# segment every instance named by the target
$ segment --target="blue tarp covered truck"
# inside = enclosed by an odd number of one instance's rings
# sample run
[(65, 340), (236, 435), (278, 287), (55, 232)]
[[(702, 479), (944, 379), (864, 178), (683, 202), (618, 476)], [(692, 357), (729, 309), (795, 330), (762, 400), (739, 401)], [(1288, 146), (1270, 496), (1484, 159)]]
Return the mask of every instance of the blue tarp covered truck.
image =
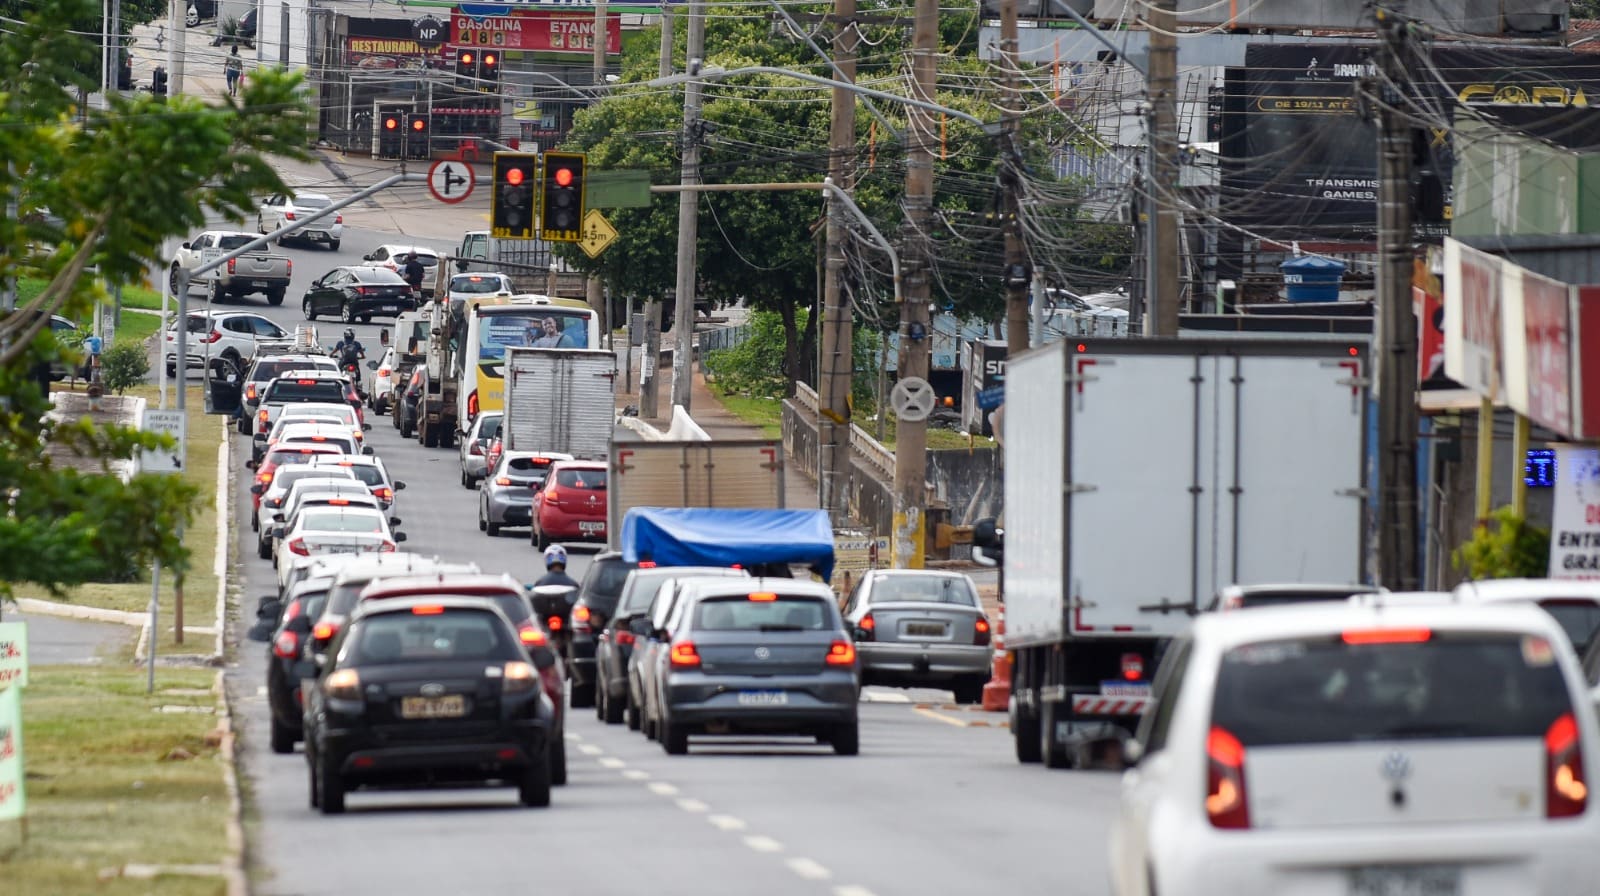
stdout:
[(829, 515), (822, 510), (634, 507), (627, 512), (622, 525), (620, 547), (626, 562), (650, 561), (662, 566), (741, 566), (757, 574), (770, 574), (773, 569), (788, 565), (807, 566), (825, 581), (831, 576), (834, 564), (834, 535)]

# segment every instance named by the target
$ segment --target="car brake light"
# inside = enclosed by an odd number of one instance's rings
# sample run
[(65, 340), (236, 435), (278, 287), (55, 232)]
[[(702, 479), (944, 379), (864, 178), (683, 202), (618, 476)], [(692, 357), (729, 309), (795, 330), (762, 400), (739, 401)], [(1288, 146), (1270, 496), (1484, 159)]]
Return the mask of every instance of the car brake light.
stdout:
[(656, 568), (657, 564), (653, 561), (647, 560), (643, 560), (638, 563), (637, 568), (646, 569)]
[(1205, 806), (1211, 825), (1224, 829), (1245, 829), (1251, 827), (1246, 796), (1244, 770), (1245, 748), (1237, 738), (1225, 729), (1213, 726), (1207, 735), (1207, 792)]
[(852, 642), (841, 640), (835, 640), (830, 645), (826, 660), (827, 665), (841, 666), (854, 665), (856, 661), (856, 651)]
[(273, 656), (283, 659), (295, 659), (298, 655), (298, 637), (295, 632), (286, 630), (280, 634), (273, 644)]
[(374, 495), (381, 501), (391, 501), (393, 497), (393, 492), (391, 488), (385, 486), (376, 488), (372, 490)]
[(377, 377), (386, 378), (391, 376), (391, 370), (387, 367), (380, 367), (377, 372)]
[(418, 605), (411, 608), (412, 615), (441, 615), (444, 611), (443, 605)]
[(258, 411), (258, 420), (261, 427), (265, 427), (267, 425), (269, 418), (269, 411), (265, 408), (263, 408)]
[(213, 330), (208, 334), (206, 341), (208, 343), (217, 343), (222, 337), (221, 331)]
[(227, 263), (227, 268), (230, 275), (234, 273), (236, 269), (236, 259), (229, 259)]
[(297, 599), (291, 602), (287, 608), (284, 615), (284, 621), (286, 622), (296, 618), (302, 613), (302, 601)]
[(777, 600), (777, 594), (770, 592), (759, 592), (757, 593), (751, 593), (746, 596), (748, 600), (754, 602), (773, 602)]
[(560, 494), (557, 488), (553, 486), (546, 492), (544, 499), (544, 503), (556, 506), (561, 504)]
[(1343, 643), (1355, 645), (1406, 643), (1421, 643), (1430, 640), (1432, 635), (1431, 628), (1394, 628), (1386, 629), (1350, 630), (1342, 633)]
[(336, 215), (334, 223), (337, 224), (342, 224), (342, 214)]
[(670, 663), (675, 668), (698, 668), (701, 664), (701, 659), (694, 644), (688, 640), (672, 645), (670, 652)]
[(294, 554), (302, 556), (309, 556), (309, 550), (301, 538), (290, 540), (287, 544), (288, 549)]
[(323, 682), (323, 691), (329, 699), (361, 700), (360, 679), (358, 673), (355, 669), (340, 669), (329, 674)]
[(338, 623), (332, 622), (320, 622), (313, 629), (312, 635), (315, 640), (324, 642), (329, 641), (338, 633), (340, 627)]
[(617, 646), (633, 646), (637, 641), (637, 637), (633, 632), (625, 630), (617, 630), (615, 638), (615, 642)]
[(285, 219), (291, 221), (296, 220), (296, 213), (291, 211), (286, 211), (284, 214)]
[(247, 385), (245, 392), (246, 399), (252, 401), (256, 400), (258, 395), (256, 383), (252, 383)]
[(1124, 653), (1121, 657), (1121, 669), (1122, 677), (1128, 681), (1138, 681), (1142, 678), (1143, 670), (1143, 657), (1137, 653)]
[(506, 662), (503, 667), (502, 684), (504, 693), (520, 693), (532, 690), (539, 685), (540, 679), (534, 669), (529, 663), (520, 661)]
[(520, 639), (523, 644), (529, 646), (543, 646), (547, 644), (547, 639), (542, 631), (536, 626), (529, 622), (525, 622), (518, 629)]
[(357, 286), (354, 291), (359, 295), (369, 295), (369, 288), (364, 286)]
[(296, 381), (296, 385), (304, 385), (306, 386), (315, 385), (317, 381), (313, 379), (300, 379)]
[(385, 541), (380, 544), (378, 551), (382, 553), (389, 553), (397, 551), (397, 543), (390, 541)]
[(501, 486), (509, 486), (512, 484), (512, 480), (508, 477), (502, 476), (495, 479), (495, 484)]
[(991, 638), (991, 627), (986, 618), (979, 617), (974, 624), (974, 643), (981, 646), (990, 644)]
[(875, 639), (875, 628), (876, 624), (875, 619), (872, 613), (868, 611), (859, 621), (856, 626), (858, 637), (862, 640), (870, 641)]
[(1581, 815), (1586, 808), (1587, 789), (1581, 749), (1581, 737), (1574, 715), (1570, 711), (1557, 718), (1547, 730), (1544, 737), (1547, 756), (1547, 789), (1546, 816), (1552, 818)]
[(289, 258), (286, 262), (286, 273), (292, 274), (293, 266), (293, 260)]
[(553, 632), (560, 631), (563, 626), (563, 622), (561, 616), (549, 616), (546, 620), (547, 628)]
[(273, 471), (261, 471), (256, 478), (257, 482), (263, 486), (268, 485), (273, 481), (274, 475)]
[(475, 441), (471, 443), (469, 450), (469, 455), (474, 456), (483, 456), (483, 451), (481, 443)]
[(552, 463), (552, 459), (545, 457), (535, 457), (530, 459), (534, 465), (543, 466), (547, 466)]
[(467, 404), (468, 418), (474, 417), (478, 414), (479, 408), (478, 392), (474, 390), (468, 394)]
[(573, 610), (573, 616), (575, 621), (585, 623), (589, 622), (592, 617), (592, 613), (587, 606), (579, 605)]

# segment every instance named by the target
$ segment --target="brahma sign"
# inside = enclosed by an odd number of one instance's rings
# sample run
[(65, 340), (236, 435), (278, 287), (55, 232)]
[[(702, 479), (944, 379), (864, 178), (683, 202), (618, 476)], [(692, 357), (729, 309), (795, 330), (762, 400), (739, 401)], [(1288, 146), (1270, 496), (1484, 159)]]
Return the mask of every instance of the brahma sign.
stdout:
[[(452, 16), (452, 45), (459, 47), (474, 46), (533, 52), (592, 54), (594, 50), (594, 14), (544, 11), (512, 10), (509, 15), (475, 16), (458, 12)], [(621, 25), (619, 16), (608, 16), (606, 28), (606, 53), (621, 54)]]

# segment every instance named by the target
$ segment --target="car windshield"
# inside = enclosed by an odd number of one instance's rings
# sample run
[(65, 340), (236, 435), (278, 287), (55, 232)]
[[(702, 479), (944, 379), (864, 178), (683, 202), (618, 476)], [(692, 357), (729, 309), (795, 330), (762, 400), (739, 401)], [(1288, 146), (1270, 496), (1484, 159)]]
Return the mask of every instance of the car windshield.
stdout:
[(383, 533), (383, 522), (381, 517), (375, 514), (357, 514), (340, 511), (332, 512), (307, 512), (300, 528), (304, 530), (323, 532), (375, 533)]
[(459, 275), (451, 279), (449, 291), (454, 293), (469, 294), (492, 294), (502, 290), (503, 284), (500, 278), (477, 275)]
[(947, 603), (968, 606), (978, 606), (978, 599), (969, 582), (960, 578), (949, 576), (896, 575), (879, 577), (872, 585), (871, 602), (878, 603), (904, 601)]
[(322, 380), (301, 379), (287, 380), (280, 378), (270, 385), (263, 399), (264, 403), (283, 402), (327, 401), (341, 401), (346, 398), (344, 385), (341, 381), (332, 379)]
[(819, 631), (827, 629), (831, 621), (826, 603), (814, 596), (759, 594), (709, 598), (699, 601), (694, 608), (693, 629), (708, 631), (752, 631), (767, 632), (790, 631)]
[(364, 619), (357, 625), (353, 636), (340, 657), (340, 666), (377, 665), (421, 661), (455, 660), (502, 663), (520, 659), (522, 655), (519, 644), (510, 641), (503, 622), (493, 613), (476, 609), (454, 608), (432, 613), (435, 608), (420, 604), (411, 612), (390, 612)]
[(606, 471), (602, 469), (561, 469), (556, 472), (556, 483), (558, 487), (568, 487), (577, 489), (596, 490), (606, 490)]
[(533, 311), (484, 315), (480, 332), (479, 358), (485, 361), (503, 358), (506, 346), (556, 347), (561, 348), (588, 348), (589, 311), (550, 306)]
[(1267, 641), (1234, 647), (1223, 656), (1216, 683), (1211, 723), (1233, 734), (1245, 747), (1319, 744), (1409, 739), (1541, 737), (1557, 718), (1571, 710), (1571, 700), (1552, 645), (1543, 636), (1497, 632), (1440, 632), (1423, 629), (1391, 640), (1375, 630), (1373, 638), (1324, 637)]

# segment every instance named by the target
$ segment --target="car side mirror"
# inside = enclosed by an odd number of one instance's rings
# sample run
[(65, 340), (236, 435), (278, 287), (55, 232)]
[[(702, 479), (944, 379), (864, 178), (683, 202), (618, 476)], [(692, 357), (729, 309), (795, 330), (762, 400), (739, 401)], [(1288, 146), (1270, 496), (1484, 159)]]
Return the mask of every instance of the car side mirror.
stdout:
[(277, 513), (273, 515), (272, 520), (275, 522), (281, 523), (286, 521), (286, 516), (282, 513)]
[(256, 470), (258, 465), (256, 461), (252, 459), (253, 460), (246, 461), (244, 465), (245, 468), (252, 471)]
[(535, 668), (541, 671), (548, 669), (555, 665), (556, 659), (555, 652), (548, 645), (532, 647), (529, 651), (530, 658)]
[(369, 360), (367, 365), (368, 369), (376, 371), (378, 368), (378, 362), (375, 360)]
[(407, 535), (403, 532), (396, 532), (392, 534), (396, 543), (402, 543), (407, 541)]
[(466, 272), (468, 268), (468, 262), (464, 259), (459, 259), (455, 261), (455, 265), (458, 272)]
[(392, 516), (388, 519), (391, 526), (398, 526), (402, 524), (402, 519), (396, 516)]
[(286, 527), (282, 525), (277, 525), (271, 528), (271, 536), (278, 539), (284, 538), (286, 533), (285, 531)]
[(187, 241), (181, 243), (181, 248), (186, 250), (191, 249), (191, 242)]
[(1121, 744), (1122, 764), (1123, 769), (1129, 769), (1138, 765), (1144, 755), (1144, 745), (1135, 738), (1130, 737), (1123, 739)]
[(362, 423), (362, 430), (365, 432), (369, 432), (373, 429), (373, 425), (370, 423)]
[(372, 446), (368, 445), (363, 447), (361, 453), (366, 456), (371, 456), (375, 455), (375, 450)]
[(406, 483), (403, 481), (395, 481), (392, 487), (395, 491), (404, 490), (406, 487)]

